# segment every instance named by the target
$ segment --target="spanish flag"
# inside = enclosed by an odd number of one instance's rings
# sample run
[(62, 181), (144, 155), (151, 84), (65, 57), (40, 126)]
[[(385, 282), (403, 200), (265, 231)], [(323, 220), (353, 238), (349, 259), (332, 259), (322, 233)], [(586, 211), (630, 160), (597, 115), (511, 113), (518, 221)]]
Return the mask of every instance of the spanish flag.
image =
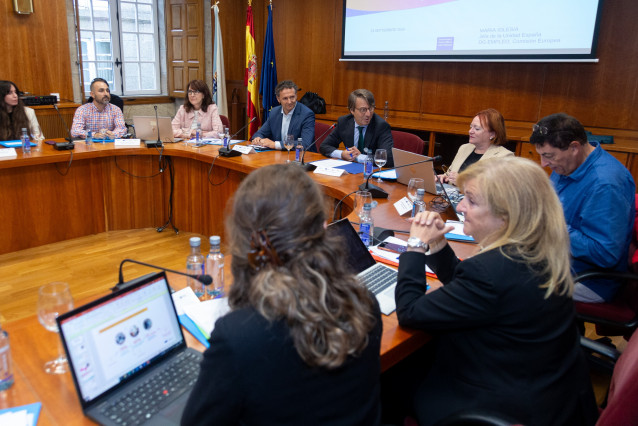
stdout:
[(252, 135), (257, 131), (261, 124), (260, 119), (259, 110), (256, 108), (259, 103), (257, 77), (257, 60), (255, 52), (255, 42), (253, 18), (253, 14), (251, 4), (251, 0), (249, 0), (247, 11), (246, 34), (246, 56), (245, 85), (247, 89), (247, 110), (248, 122), (255, 117), (258, 118), (252, 122), (247, 129), (248, 135), (248, 139), (252, 138)]

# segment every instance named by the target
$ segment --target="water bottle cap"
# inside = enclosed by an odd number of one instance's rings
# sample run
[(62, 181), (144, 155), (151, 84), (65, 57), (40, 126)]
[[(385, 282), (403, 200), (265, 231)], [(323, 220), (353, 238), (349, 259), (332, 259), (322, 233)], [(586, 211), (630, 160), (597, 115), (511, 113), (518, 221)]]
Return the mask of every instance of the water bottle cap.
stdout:
[(364, 203), (363, 210), (371, 210), (371, 203)]
[(199, 247), (201, 244), (201, 239), (198, 237), (191, 237), (189, 241), (191, 247)]
[(26, 132), (27, 130), (27, 128), (22, 128), (21, 130), (22, 132)]
[(424, 195), (425, 193), (425, 189), (421, 188), (420, 188), (418, 189), (417, 190), (417, 195)]
[(210, 245), (214, 245), (219, 246), (221, 242), (221, 240), (220, 236), (211, 236), (209, 240), (210, 244)]

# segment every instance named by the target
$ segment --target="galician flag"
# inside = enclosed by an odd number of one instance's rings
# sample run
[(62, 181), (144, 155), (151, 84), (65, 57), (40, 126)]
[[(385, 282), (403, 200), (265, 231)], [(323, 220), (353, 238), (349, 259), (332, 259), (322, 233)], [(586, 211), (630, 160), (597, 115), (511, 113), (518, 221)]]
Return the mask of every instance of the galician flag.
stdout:
[(256, 117), (256, 119), (249, 126), (247, 130), (248, 135), (248, 139), (251, 139), (253, 134), (257, 131), (261, 124), (260, 119), (259, 109), (257, 108), (258, 102), (257, 65), (257, 60), (255, 52), (255, 42), (253, 16), (251, 4), (251, 0), (249, 0), (247, 11), (246, 34), (246, 54), (245, 85), (247, 89), (247, 117), (249, 121)]
[(219, 9), (216, 3), (213, 7), (215, 19), (214, 51), (213, 62), (213, 101), (217, 104), (218, 108), (219, 114), (228, 117), (228, 113), (227, 96), (225, 78), (225, 71), (223, 54), (222, 37), (219, 18)]

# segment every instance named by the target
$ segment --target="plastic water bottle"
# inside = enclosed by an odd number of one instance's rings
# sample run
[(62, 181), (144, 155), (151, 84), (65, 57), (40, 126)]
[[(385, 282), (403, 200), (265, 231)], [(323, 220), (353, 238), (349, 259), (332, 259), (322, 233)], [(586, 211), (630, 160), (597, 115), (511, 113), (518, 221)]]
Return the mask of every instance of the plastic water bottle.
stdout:
[(418, 188), (417, 191), (416, 197), (413, 203), (412, 213), (411, 216), (414, 217), (417, 213), (426, 211), (426, 205), (424, 200), (425, 190), (422, 188)]
[(303, 156), (303, 150), (304, 150), (302, 138), (298, 138), (296, 146), (295, 155), (295, 161), (297, 162), (301, 162), (302, 154)]
[(230, 136), (229, 132), (229, 128), (225, 127), (224, 129), (223, 140), (223, 148), (225, 149), (229, 149), (230, 143), (230, 139), (229, 141)]
[(88, 148), (89, 147), (93, 144), (93, 136), (91, 130), (88, 130), (86, 136), (85, 140), (85, 144)]
[(205, 266), (206, 273), (212, 277), (213, 282), (206, 290), (207, 295), (211, 298), (218, 298), (224, 296), (224, 256), (221, 252), (221, 240), (219, 236), (211, 236), (209, 240), (210, 244), (210, 250), (206, 260), (206, 268)]
[(371, 214), (371, 203), (365, 203), (363, 207), (363, 211), (360, 218), (360, 222), (359, 231), (360, 237), (366, 247), (370, 247), (373, 243), (373, 233), (374, 229), (373, 220)]
[[(189, 241), (191, 251), (186, 261), (187, 273), (197, 275), (202, 275), (204, 272), (204, 257), (201, 253), (200, 249), (201, 243), (201, 239), (198, 237), (191, 237)], [(188, 286), (192, 289), (197, 297), (200, 298), (204, 295), (204, 286), (200, 281), (189, 277), (187, 281)]]
[(23, 154), (30, 153), (31, 147), (31, 142), (26, 128), (21, 129), (22, 133), (21, 138), (22, 150)]
[(201, 122), (200, 124), (198, 120), (197, 124), (195, 138), (195, 145), (198, 146), (200, 145), (201, 139)]
[(364, 148), (365, 155), (364, 170), (364, 180), (366, 179), (372, 174), (373, 170), (373, 159), (370, 151), (368, 148)]
[(12, 370), (11, 362), (10, 345), (8, 333), (1, 328), (0, 329), (0, 391), (5, 390), (11, 387), (14, 382), (14, 378)]

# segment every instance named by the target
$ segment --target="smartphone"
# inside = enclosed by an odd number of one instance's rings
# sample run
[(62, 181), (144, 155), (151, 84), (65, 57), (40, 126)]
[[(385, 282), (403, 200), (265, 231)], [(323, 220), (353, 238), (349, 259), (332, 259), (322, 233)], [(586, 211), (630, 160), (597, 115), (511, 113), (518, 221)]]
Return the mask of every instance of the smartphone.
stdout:
[(389, 251), (397, 253), (402, 253), (406, 251), (408, 247), (403, 245), (392, 243), (387, 242), (383, 242), (378, 245), (378, 248)]

